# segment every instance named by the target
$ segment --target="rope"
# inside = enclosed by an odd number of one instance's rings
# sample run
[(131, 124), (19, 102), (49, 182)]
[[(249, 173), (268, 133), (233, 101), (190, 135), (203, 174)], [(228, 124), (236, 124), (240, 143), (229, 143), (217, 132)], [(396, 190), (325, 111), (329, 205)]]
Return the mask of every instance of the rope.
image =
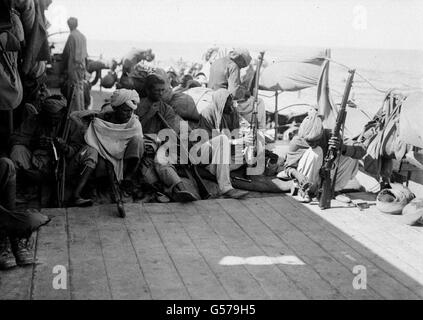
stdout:
[[(371, 87), (375, 90), (381, 93), (386, 94), (393, 89), (388, 89), (384, 90), (377, 87), (367, 78), (363, 75), (357, 71), (354, 73), (359, 76), (365, 82)], [(329, 61), (346, 69), (348, 70), (352, 69), (350, 67), (344, 64), (332, 59), (333, 58), (324, 57), (324, 59)], [(367, 118), (371, 120), (372, 118), (363, 110), (357, 106), (357, 109), (364, 114)], [(271, 95), (267, 95), (260, 93), (259, 94), (259, 95), (265, 97), (270, 98), (275, 96), (275, 94)], [(280, 60), (276, 62), (297, 62), (299, 61), (289, 60)], [(330, 90), (333, 91), (337, 94), (341, 96), (342, 94), (333, 89)], [(411, 88), (416, 88), (405, 84), (404, 84), (406, 87)]]
[[(378, 88), (374, 85), (364, 76), (357, 71), (354, 73), (359, 76), (361, 78), (367, 83), (374, 89), (379, 92), (384, 93), (385, 93), (389, 90), (383, 90)], [(326, 57), (325, 59), (333, 63), (343, 67), (349, 70), (352, 69), (346, 65), (339, 62), (330, 58), (328, 58)]]

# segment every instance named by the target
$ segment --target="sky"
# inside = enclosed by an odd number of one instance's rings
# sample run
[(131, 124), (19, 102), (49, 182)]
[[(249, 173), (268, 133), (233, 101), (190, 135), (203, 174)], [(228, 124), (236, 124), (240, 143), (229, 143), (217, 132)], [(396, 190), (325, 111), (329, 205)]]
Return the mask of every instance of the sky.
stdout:
[(345, 0), (196, 0), (54, 0), (46, 14), (52, 26), (49, 32), (67, 30), (66, 21), (69, 16), (78, 17), (80, 30), (90, 39), (105, 40), (126, 40), (156, 42), (187, 42), (218, 44), (262, 44), (278, 46), (343, 47), (360, 48), (397, 49), (412, 49), (423, 50), (423, 0), (369, 0), (363, 1)]

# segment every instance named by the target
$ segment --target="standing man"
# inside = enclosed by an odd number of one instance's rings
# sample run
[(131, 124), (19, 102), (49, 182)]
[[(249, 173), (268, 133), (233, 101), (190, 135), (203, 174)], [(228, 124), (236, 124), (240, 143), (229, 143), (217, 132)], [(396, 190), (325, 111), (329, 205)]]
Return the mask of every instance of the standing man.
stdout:
[(79, 111), (85, 109), (84, 96), (84, 82), (86, 70), (86, 59), (88, 58), (86, 37), (77, 29), (78, 25), (78, 20), (72, 16), (67, 22), (70, 30), (70, 34), (68, 38), (62, 55), (63, 63), (63, 69), (66, 80), (66, 90), (65, 95), (68, 100), (72, 98), (70, 108), (74, 111)]
[(248, 66), (252, 59), (248, 50), (239, 48), (232, 51), (226, 56), (214, 61), (210, 69), (210, 75), (208, 84), (208, 88), (215, 90), (222, 88), (227, 89), (232, 96), (236, 100), (248, 98), (250, 95), (249, 90), (241, 85), (240, 70)]

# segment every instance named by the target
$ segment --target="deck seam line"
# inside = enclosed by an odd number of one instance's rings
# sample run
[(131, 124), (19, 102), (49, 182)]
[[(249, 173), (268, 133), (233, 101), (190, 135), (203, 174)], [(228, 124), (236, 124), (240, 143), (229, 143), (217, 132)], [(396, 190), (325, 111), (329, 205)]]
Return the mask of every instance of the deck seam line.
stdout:
[[(364, 258), (371, 264), (375, 267), (383, 272), (396, 282), (409, 290), (413, 293), (418, 297), (423, 297), (423, 296), (417, 292), (411, 287), (404, 283), (398, 280), (390, 271), (385, 269), (385, 267), (380, 265), (380, 263), (376, 262), (370, 258), (360, 252), (347, 242), (338, 236), (335, 232), (328, 228), (327, 231), (340, 240), (348, 247), (352, 249), (355, 253)], [(303, 215), (307, 216), (304, 210), (310, 210), (313, 218), (309, 218), (316, 223), (319, 222), (315, 219), (320, 217), (310, 209), (302, 205), (300, 208), (293, 197), (289, 197), (289, 201), (295, 206), (300, 209)], [(326, 220), (322, 218), (326, 223), (330, 224), (331, 228), (337, 228), (333, 224)], [(358, 232), (367, 239), (372, 242), (374, 242), (364, 234), (359, 231)], [(362, 244), (360, 245), (364, 246), (367, 250), (371, 250)], [(403, 271), (399, 270), (400, 272), (404, 273)], [(375, 243), (379, 246), (381, 245)], [(408, 274), (407, 276), (411, 278)], [(392, 267), (396, 268), (395, 266)], [(390, 262), (385, 262), (388, 263)], [(387, 298), (382, 298), (385, 299)]]
[[(287, 247), (291, 249), (296, 255), (297, 256), (301, 256), (301, 254), (297, 251), (299, 250), (294, 249), (283, 239), (276, 234), (273, 230), (269, 228), (269, 226), (265, 223), (251, 210), (241, 201), (242, 205), (247, 208), (249, 212), (251, 212), (253, 216), (257, 219), (275, 236)], [(324, 282), (331, 288), (335, 291), (335, 294), (342, 296), (343, 298), (347, 298), (338, 290), (340, 289), (337, 288), (329, 282), (329, 280), (322, 276), (322, 275), (319, 271), (315, 269), (313, 265), (309, 264), (310, 268), (318, 275), (320, 279)], [(314, 297), (310, 297), (304, 292), (305, 295), (310, 298)], [(297, 282), (292, 279), (291, 280), (295, 283)], [(282, 270), (282, 269), (279, 265), (278, 267)], [(291, 278), (288, 274), (287, 277)], [(300, 287), (299, 289), (302, 291)]]
[(65, 228), (67, 239), (66, 238), (67, 250), (69, 274), (69, 284), (70, 289), (69, 296), (70, 300), (74, 300), (73, 293), (74, 290), (73, 285), (73, 280), (72, 282), (73, 276), (73, 271), (70, 253), (70, 234), (69, 229), (70, 231), (69, 225), (68, 210), (66, 207), (65, 212), (65, 221), (66, 223)]
[[(215, 228), (207, 222), (208, 221), (204, 218), (203, 214), (200, 213), (200, 215), (203, 220), (210, 228), (216, 235), (228, 250), (230, 252), (235, 255), (235, 252), (228, 246), (226, 241), (224, 239), (220, 234), (216, 232)], [(254, 275), (254, 274), (250, 272), (249, 267), (248, 269), (246, 265), (241, 266), (245, 269), (245, 270), (258, 285), (263, 291), (268, 298), (271, 299), (271, 295), (268, 293), (266, 289), (261, 283)], [(198, 203), (194, 205), (199, 209), (204, 209), (202, 208), (198, 208)], [(209, 214), (211, 212), (207, 209), (206, 209)]]
[(188, 232), (185, 228), (183, 224), (179, 219), (172, 208), (168, 204), (168, 207), (176, 219), (176, 220), (182, 227), (182, 228), (197, 251), (207, 266), (218, 282), (221, 286), (222, 288), (229, 298), (233, 300), (231, 296), (223, 284), (220, 279), (217, 275), (213, 270), (208, 262), (205, 258), (203, 254), (199, 249), (191, 237)]
[[(134, 251), (137, 262), (139, 268), (146, 285), (148, 290), (148, 294), (149, 294), (151, 300), (153, 300), (153, 299), (150, 286), (148, 282), (143, 269), (140, 262), (139, 258), (138, 253), (133, 242), (133, 240), (129, 229), (126, 222), (126, 219), (124, 219), (123, 223), (127, 232), (133, 251)], [(142, 206), (141, 204), (141, 207), (138, 207), (138, 212), (137, 217), (139, 216)]]
[(174, 267), (176, 272), (182, 283), (190, 299), (193, 300), (192, 294), (191, 293), (185, 283), (182, 276), (179, 271), (173, 258), (167, 248), (159, 231), (154, 223), (154, 222), (150, 215), (151, 215), (150, 211), (145, 207), (147, 215), (155, 230), (169, 258), (172, 263), (173, 267)]
[[(247, 236), (263, 253), (263, 254), (267, 254), (266, 253), (261, 245), (254, 240), (249, 234), (228, 212), (223, 206), (220, 202), (217, 202), (227, 214), (235, 223)], [(289, 280), (299, 291), (303, 293), (306, 298), (313, 299), (299, 287), (298, 286), (297, 281), (296, 281), (289, 276), (279, 265), (276, 265), (276, 268), (289, 279)], [(263, 225), (273, 233), (272, 230), (269, 229), (267, 225), (263, 223), (264, 222), (259, 219), (258, 219)], [(336, 288), (329, 283), (327, 284), (334, 289), (334, 290), (340, 294)], [(283, 240), (278, 237), (278, 239), (284, 243), (287, 247), (289, 247)], [(321, 275), (316, 271), (316, 272), (321, 278)], [(322, 278), (323, 281), (327, 281), (326, 280)], [(247, 207), (248, 211), (251, 211), (248, 209)], [(238, 201), (241, 202), (242, 204), (242, 201)], [(243, 205), (246, 207), (244, 204)]]
[(110, 282), (110, 279), (108, 271), (107, 266), (105, 259), (103, 248), (103, 243), (102, 243), (99, 229), (97, 220), (97, 216), (99, 209), (97, 206), (94, 217), (94, 221), (96, 228), (98, 238), (100, 245), (101, 252), (103, 264), (106, 275), (107, 280), (107, 284), (109, 291), (109, 293), (111, 300), (114, 300), (113, 293)]
[(31, 277), (31, 281), (29, 291), (29, 300), (34, 300), (34, 284), (36, 269), (37, 264), (36, 263), (38, 248), (38, 238), (40, 230), (39, 232), (37, 229), (35, 237), (34, 254), (33, 254), (35, 262), (32, 267)]

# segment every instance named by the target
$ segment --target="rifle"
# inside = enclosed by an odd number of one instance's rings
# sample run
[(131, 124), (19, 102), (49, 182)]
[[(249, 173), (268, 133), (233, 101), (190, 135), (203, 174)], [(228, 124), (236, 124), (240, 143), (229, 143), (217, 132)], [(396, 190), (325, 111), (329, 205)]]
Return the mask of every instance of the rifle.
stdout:
[[(57, 203), (59, 208), (62, 208), (64, 205), (66, 177), (66, 157), (63, 153), (59, 155), (53, 141), (52, 146), (56, 162), (57, 160), (55, 171), (55, 175), (57, 186), (56, 188), (57, 192)], [(69, 134), (71, 118), (70, 120), (71, 108), (70, 108), (72, 100), (74, 91), (74, 86), (72, 86), (72, 94), (71, 98), (67, 102), (67, 110), (66, 119), (63, 132), (61, 138), (66, 142), (67, 142)]]
[(105, 159), (106, 164), (106, 168), (110, 183), (111, 183), (112, 190), (117, 207), (119, 217), (124, 218), (125, 218), (126, 214), (122, 197), (120, 186), (115, 173), (113, 166), (113, 164), (109, 161)]
[[(339, 150), (333, 148), (329, 148), (324, 160), (323, 165), (320, 171), (321, 177), (322, 178), (320, 192), (319, 207), (323, 210), (331, 207), (331, 199), (333, 198), (334, 182), (332, 185), (331, 176), (331, 171), (334, 166), (334, 162), (338, 155)], [(342, 128), (344, 127), (347, 112), (346, 109), (350, 91), (352, 86), (355, 71), (354, 69), (349, 71), (349, 76), (347, 80), (342, 101), (340, 107), (335, 126), (332, 136), (341, 137), (340, 133)], [(336, 180), (336, 174), (335, 177)]]
[(251, 118), (250, 127), (253, 137), (253, 146), (252, 150), (253, 156), (257, 156), (257, 143), (258, 117), (257, 118), (258, 110), (258, 100), (259, 82), (260, 70), (263, 62), (263, 58), (265, 53), (264, 51), (259, 52), (258, 63), (256, 70), (255, 79), (254, 93), (254, 97), (253, 112)]
[(187, 155), (187, 157), (189, 161), (188, 167), (190, 170), (190, 172), (187, 171), (185, 165), (183, 166), (187, 173), (188, 177), (192, 176), (196, 182), (201, 199), (206, 200), (204, 199), (208, 199), (212, 196), (211, 195), (204, 183), (204, 182), (198, 172), (196, 165), (193, 164), (190, 154), (183, 146), (180, 142), (179, 136), (177, 134), (169, 125), (167, 122), (159, 112), (155, 112), (158, 117), (167, 128), (171, 130), (177, 139), (179, 145), (182, 152)]

